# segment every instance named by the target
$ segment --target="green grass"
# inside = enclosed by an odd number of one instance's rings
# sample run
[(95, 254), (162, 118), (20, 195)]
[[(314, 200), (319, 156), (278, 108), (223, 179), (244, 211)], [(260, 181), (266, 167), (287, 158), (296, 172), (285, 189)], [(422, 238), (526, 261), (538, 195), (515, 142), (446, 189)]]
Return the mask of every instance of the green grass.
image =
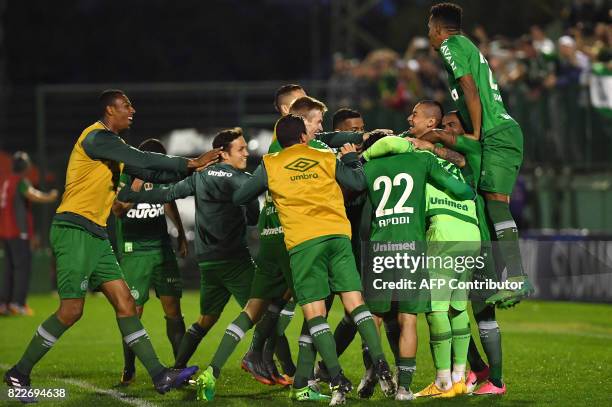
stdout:
[[(504, 397), (463, 397), (450, 400), (416, 400), (419, 405), (465, 405), (533, 406), (540, 405), (611, 405), (612, 327), (612, 307), (608, 305), (528, 301), (511, 310), (497, 312), (502, 331), (504, 350), (504, 373), (509, 392)], [(103, 296), (89, 296), (86, 301), (84, 318), (66, 333), (35, 369), (32, 376), (33, 386), (39, 388), (66, 388), (69, 396), (65, 401), (52, 403), (65, 406), (104, 405), (128, 405), (136, 399), (149, 405), (195, 405), (194, 392), (189, 389), (174, 391), (164, 396), (158, 395), (154, 390), (144, 368), (138, 364), (137, 383), (120, 391), (132, 399), (119, 401), (111, 396), (70, 384), (66, 380), (75, 379), (101, 389), (111, 389), (118, 380), (122, 366), (121, 340), (112, 309)], [(291, 405), (286, 388), (262, 386), (240, 370), (239, 363), (251, 340), (250, 332), (227, 364), (217, 385), (216, 406)], [(0, 317), (0, 365), (3, 371), (17, 361), (36, 328), (57, 306), (58, 300), (50, 295), (38, 295), (29, 297), (29, 304), (37, 311), (34, 317)], [(166, 337), (161, 308), (157, 300), (153, 299), (147, 304), (143, 320), (162, 362), (171, 363), (171, 349)], [(192, 361), (203, 367), (210, 361), (225, 328), (240, 309), (232, 300), (219, 322), (203, 341)], [(428, 344), (428, 335), (424, 318), (419, 316), (419, 346), (417, 371), (412, 387), (415, 392), (428, 384), (434, 375)], [(356, 387), (363, 372), (359, 341), (355, 340), (340, 360), (343, 368)], [(182, 305), (187, 325), (194, 321), (199, 309), (197, 292), (188, 292), (183, 299)], [(296, 317), (290, 326), (288, 333), (295, 360), (301, 313), (296, 311)], [(343, 314), (337, 300), (330, 317), (330, 325), (335, 326)], [(399, 401), (386, 401), (378, 389), (374, 405), (400, 405)], [(367, 406), (367, 401), (358, 400), (354, 391), (348, 403)], [(6, 386), (1, 386), (0, 406), (6, 399)]]

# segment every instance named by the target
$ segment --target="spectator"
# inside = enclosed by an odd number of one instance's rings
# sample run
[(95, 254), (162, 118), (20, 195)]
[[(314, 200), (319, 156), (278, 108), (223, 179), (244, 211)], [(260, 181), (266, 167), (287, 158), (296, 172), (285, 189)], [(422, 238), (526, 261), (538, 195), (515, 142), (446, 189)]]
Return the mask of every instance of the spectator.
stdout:
[(42, 192), (34, 188), (25, 176), (31, 164), (28, 154), (24, 152), (16, 152), (13, 158), (13, 173), (2, 182), (0, 192), (0, 239), (2, 239), (5, 256), (5, 266), (4, 281), (0, 295), (0, 315), (16, 314), (23, 315), (33, 315), (33, 311), (28, 306), (26, 302), (31, 270), (31, 254), (30, 241), (33, 237), (33, 222), (30, 206), (31, 202), (40, 203), (52, 203), (58, 198), (58, 191), (54, 189), (47, 193)]
[(586, 84), (590, 66), (589, 58), (586, 54), (576, 48), (576, 41), (571, 37), (566, 35), (561, 37), (558, 42), (559, 46), (559, 52), (556, 73), (556, 86), (563, 87), (582, 84)]

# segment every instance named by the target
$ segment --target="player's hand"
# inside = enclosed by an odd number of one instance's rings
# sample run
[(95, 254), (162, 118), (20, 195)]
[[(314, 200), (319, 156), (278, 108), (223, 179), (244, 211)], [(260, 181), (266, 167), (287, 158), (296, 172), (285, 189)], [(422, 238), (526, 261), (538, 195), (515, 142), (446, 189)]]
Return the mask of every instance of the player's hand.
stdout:
[(135, 178), (131, 186), (131, 189), (134, 191), (138, 192), (141, 190), (144, 183), (144, 181), (140, 179), (136, 178)]
[(178, 240), (178, 253), (181, 258), (185, 258), (188, 254), (188, 242), (185, 235), (179, 235)]
[(192, 159), (188, 160), (188, 169), (195, 169), (199, 171), (214, 163), (218, 162), (221, 152), (221, 148), (216, 148), (202, 154), (198, 157), (196, 159)]
[(48, 194), (49, 194), (49, 198), (52, 200), (56, 200), (58, 198), (59, 194), (58, 190), (56, 189), (51, 189)]
[(414, 138), (406, 138), (414, 145), (415, 149), (421, 150), (425, 150), (433, 152), (435, 146), (430, 142), (425, 140)]
[(355, 145), (351, 143), (346, 143), (341, 147), (340, 152), (342, 157), (343, 156), (349, 153), (354, 152), (352, 153), (357, 153), (357, 150)]

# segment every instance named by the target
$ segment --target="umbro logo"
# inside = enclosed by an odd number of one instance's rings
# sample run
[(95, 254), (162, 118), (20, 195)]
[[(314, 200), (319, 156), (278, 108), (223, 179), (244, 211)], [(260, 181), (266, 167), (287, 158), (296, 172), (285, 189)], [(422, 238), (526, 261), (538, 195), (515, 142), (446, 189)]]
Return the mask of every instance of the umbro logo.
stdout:
[(305, 158), (298, 158), (298, 159), (283, 167), (289, 170), (301, 172), (304, 172), (318, 165), (320, 163), (317, 161)]

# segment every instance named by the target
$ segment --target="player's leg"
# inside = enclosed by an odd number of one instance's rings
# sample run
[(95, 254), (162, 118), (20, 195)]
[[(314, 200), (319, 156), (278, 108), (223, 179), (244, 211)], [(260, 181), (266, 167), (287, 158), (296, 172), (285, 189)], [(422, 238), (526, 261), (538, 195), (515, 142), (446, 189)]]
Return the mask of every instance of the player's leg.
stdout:
[[(124, 253), (120, 260), (120, 264), (126, 283), (131, 294), (135, 301), (137, 310), (138, 317), (141, 317), (144, 305), (147, 301), (149, 297), (149, 292), (155, 259), (151, 258), (156, 254), (149, 250), (148, 252), (128, 253)], [(120, 381), (118, 386), (127, 386), (134, 382), (135, 378), (135, 354), (125, 341), (122, 340), (123, 353), (124, 357), (124, 365)]]
[(26, 301), (29, 285), (31, 273), (31, 264), (32, 258), (30, 246), (30, 241), (25, 239), (14, 239), (15, 249), (13, 255), (13, 262), (14, 284), (13, 297), (10, 302), (14, 304), (15, 310), (21, 315), (33, 315), (33, 311), (27, 306)]
[[(488, 381), (475, 392), (477, 394), (502, 394), (506, 392), (506, 386), (502, 378), (502, 346), (500, 329), (496, 319), (494, 306), (483, 304), (485, 303), (472, 303), (475, 318), (478, 324), (481, 343), (486, 354), (490, 366), (485, 370), (488, 375)], [(487, 377), (481, 373), (480, 378), (483, 382)]]
[(285, 305), (280, 314), (276, 329), (276, 333), (277, 341), (275, 349), (275, 353), (281, 365), (282, 370), (286, 376), (291, 377), (295, 374), (296, 367), (293, 361), (289, 344), (285, 332), (293, 318), (296, 304), (291, 298)]
[(152, 277), (152, 284), (155, 289), (156, 294), (160, 301), (164, 312), (164, 316), (166, 323), (166, 333), (172, 347), (174, 357), (178, 356), (178, 349), (185, 333), (185, 324), (181, 309), (180, 300), (182, 296), (182, 280), (175, 254), (170, 247), (163, 247), (159, 254), (159, 261), (154, 265)]
[(102, 251), (97, 239), (80, 229), (58, 225), (53, 223), (50, 232), (50, 240), (57, 267), (57, 284), (60, 301), (59, 309), (45, 320), (37, 329), (20, 360), (4, 375), (4, 381), (11, 387), (25, 387), (30, 385), (30, 374), (33, 368), (51, 348), (67, 329), (79, 320), (82, 315), (85, 295), (87, 290), (89, 278), (95, 267), (95, 263), (101, 255)]
[(399, 371), (398, 384), (398, 388), (396, 396), (396, 400), (412, 400), (414, 396), (410, 388), (414, 374), (416, 370), (417, 333), (416, 329), (417, 315), (412, 313), (402, 312), (398, 312), (398, 323), (400, 327), (399, 352), (399, 362), (397, 366)]
[(199, 263), (200, 273), (200, 315), (197, 321), (190, 326), (186, 331), (180, 344), (177, 356), (175, 362), (175, 367), (184, 367), (195, 352), (198, 346), (204, 337), (214, 325), (217, 321), (223, 309), (231, 297), (231, 293), (224, 285), (221, 276), (225, 269), (228, 265), (228, 261), (205, 261)]
[(519, 245), (517, 225), (510, 211), (509, 203), (511, 194), (522, 162), (523, 148), (523, 136), (519, 126), (514, 126), (483, 138), (482, 171), (479, 187), (484, 196), (487, 215), (494, 228), (499, 251), (507, 270), (508, 281), (514, 281), (523, 283), (520, 289), (514, 291), (508, 290), (503, 290), (491, 297), (488, 302), (495, 304), (513, 299), (517, 301), (533, 292), (533, 288), (523, 270)]
[(13, 296), (14, 276), (15, 273), (13, 259), (13, 239), (2, 240), (4, 252), (4, 272), (3, 283), (0, 289), (0, 315), (9, 315), (9, 304)]

